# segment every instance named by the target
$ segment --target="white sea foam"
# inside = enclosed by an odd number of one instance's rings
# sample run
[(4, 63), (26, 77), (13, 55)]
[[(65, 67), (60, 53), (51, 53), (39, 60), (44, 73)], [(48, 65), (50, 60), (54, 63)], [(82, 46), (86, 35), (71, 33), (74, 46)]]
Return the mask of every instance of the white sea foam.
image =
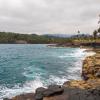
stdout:
[(70, 67), (67, 68), (67, 69), (70, 74), (70, 76), (69, 74), (67, 78), (68, 80), (73, 79), (81, 79), (81, 75), (80, 77), (82, 71), (82, 67), (83, 61), (87, 56), (91, 56), (95, 54), (95, 52), (90, 51), (92, 52), (86, 52), (86, 49), (79, 49), (75, 51), (71, 54), (67, 54), (67, 56), (65, 55), (66, 56), (61, 56), (61, 58), (66, 57), (76, 57), (78, 59), (77, 62), (74, 62), (74, 66)]
[(75, 50), (71, 53), (67, 53), (63, 55), (60, 55), (59, 58), (60, 58), (73, 57), (82, 57), (84, 55), (84, 51), (87, 49), (82, 49), (78, 48), (80, 49)]
[(85, 52), (85, 57), (90, 56), (92, 56), (96, 54), (96, 53), (92, 51), (90, 52)]
[[(4, 100), (2, 99), (7, 97), (10, 98), (11, 98), (17, 95), (23, 94), (26, 93), (32, 93), (30, 92), (34, 93), (36, 89), (36, 88), (41, 87), (46, 87), (46, 85), (42, 84), (45, 82), (43, 82), (39, 79), (35, 79), (37, 80), (26, 82), (21, 88), (20, 85), (16, 85), (12, 88), (8, 88), (3, 86), (0, 87), (0, 100)], [(49, 81), (47, 82), (51, 84), (55, 84), (62, 85), (66, 80), (67, 82), (67, 77), (63, 77), (61, 78), (56, 76), (50, 75), (50, 78), (46, 81)]]
[(55, 75), (50, 75), (49, 82), (52, 83), (53, 81), (53, 84), (61, 85), (65, 82), (67, 81), (67, 77), (65, 76), (61, 77), (53, 76)]
[[(65, 59), (67, 57), (75, 57), (79, 59), (77, 60), (79, 61), (75, 62), (74, 63), (75, 66), (70, 67), (66, 69), (70, 74), (66, 76), (60, 77), (52, 75), (51, 74), (49, 78), (48, 81), (47, 79), (48, 83), (52, 84), (53, 83), (60, 85), (61, 85), (66, 81), (72, 79), (80, 79), (80, 76), (74, 73), (77, 73), (75, 72), (79, 73), (81, 72), (82, 66), (82, 61), (85, 57), (94, 55), (96, 53), (92, 52), (85, 52), (86, 49), (82, 49), (78, 48), (80, 49), (74, 51), (74, 52), (67, 54), (69, 53), (63, 54), (65, 55), (60, 55), (59, 58), (63, 59), (63, 58)], [(45, 87), (43, 80), (40, 80), (39, 77), (41, 76), (39, 76), (35, 79), (37, 80), (26, 82), (21, 88), (20, 85), (16, 85), (12, 88), (8, 88), (3, 86), (0, 86), (0, 100), (2, 100), (2, 98), (7, 97), (11, 98), (12, 97), (20, 94), (32, 92), (35, 92), (36, 88), (41, 87)], [(27, 73), (24, 73), (22, 74), (27, 75)]]
[(21, 87), (19, 85), (15, 85), (13, 88), (9, 88), (1, 86), (0, 89), (0, 96), (1, 94), (0, 99), (1, 100), (3, 100), (3, 98), (8, 97), (10, 98), (17, 95), (25, 93), (35, 92), (36, 88), (41, 87), (43, 87), (43, 84), (41, 80), (38, 79), (33, 81), (27, 82)]

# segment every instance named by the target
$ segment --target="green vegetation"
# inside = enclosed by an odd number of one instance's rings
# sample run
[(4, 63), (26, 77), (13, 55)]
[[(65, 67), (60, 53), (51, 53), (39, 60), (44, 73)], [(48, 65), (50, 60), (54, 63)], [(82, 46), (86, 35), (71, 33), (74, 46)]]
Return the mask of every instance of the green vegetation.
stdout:
[(22, 34), (7, 32), (0, 32), (0, 43), (9, 43), (13, 44), (14, 43), (27, 43), (34, 44), (38, 44), (42, 43), (40, 44), (48, 43), (46, 44), (51, 43), (64, 43), (72, 41), (70, 39), (62, 38), (53, 37), (44, 35), (40, 35), (32, 34), (28, 35), (30, 34)]
[(55, 43), (64, 44), (70, 42), (70, 43), (73, 42), (87, 43), (88, 42), (94, 42), (96, 38), (96, 42), (99, 42), (100, 44), (100, 37), (97, 37), (97, 33), (100, 33), (100, 29), (97, 30), (99, 31), (95, 30), (93, 33), (93, 37), (92, 35), (84, 35), (84, 34), (80, 36), (81, 35), (76, 35), (69, 38), (54, 37), (54, 36), (43, 35), (29, 34), (21, 34), (9, 32), (0, 32), (0, 43), (8, 44), (9, 43), (10, 44), (19, 43), (23, 43), (38, 44), (50, 44), (51, 42), (51, 44)]
[(96, 39), (98, 31), (97, 33), (97, 29), (96, 31), (95, 29), (93, 33), (94, 39)]

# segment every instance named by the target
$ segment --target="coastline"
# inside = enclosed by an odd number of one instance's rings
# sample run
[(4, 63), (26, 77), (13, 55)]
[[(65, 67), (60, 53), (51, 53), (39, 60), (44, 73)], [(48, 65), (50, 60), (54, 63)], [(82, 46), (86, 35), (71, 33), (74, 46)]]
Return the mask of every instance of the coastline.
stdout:
[[(33, 93), (24, 94), (17, 96), (16, 96), (11, 99), (9, 99), (5, 98), (4, 100), (82, 100), (80, 99), (74, 99), (74, 97), (75, 96), (77, 98), (79, 98), (80, 95), (84, 96), (84, 98), (85, 98), (85, 94), (83, 93), (87, 93), (88, 94), (93, 98), (94, 95), (89, 92), (90, 91), (94, 92), (94, 90), (97, 91), (97, 97), (99, 92), (100, 92), (100, 88), (98, 89), (96, 88), (100, 87), (100, 77), (98, 78), (93, 76), (95, 75), (93, 74), (89, 72), (90, 70), (88, 70), (88, 65), (90, 69), (94, 67), (95, 65), (91, 67), (92, 61), (93, 63), (95, 58), (98, 63), (97, 58), (100, 62), (100, 51), (99, 53), (100, 48), (99, 50), (95, 49), (86, 49), (87, 52), (92, 51), (97, 53), (95, 55), (86, 57), (84, 61), (83, 59), (82, 76), (84, 79), (84, 75), (83, 73), (86, 73), (87, 70), (88, 72), (89, 73), (85, 75), (88, 77), (88, 79), (78, 80), (74, 80), (65, 82), (62, 86), (55, 85), (51, 86), (50, 86), (46, 89), (42, 87), (37, 89), (35, 94)], [(72, 99), (69, 99), (72, 97), (69, 95), (72, 95), (73, 97)], [(98, 99), (96, 99), (97, 100), (99, 100), (100, 98), (100, 94)], [(95, 100), (95, 99), (87, 99), (90, 100)], [(91, 75), (91, 77), (89, 77), (87, 76)], [(79, 95), (75, 95), (77, 94), (77, 91)], [(99, 69), (100, 71), (100, 66)], [(85, 100), (85, 99), (81, 99), (84, 100)], [(96, 62), (95, 64), (97, 64)], [(94, 70), (91, 71), (92, 72)], [(95, 98), (97, 98), (96, 96)], [(99, 77), (99, 74), (98, 75)], [(76, 94), (73, 94), (74, 93)]]

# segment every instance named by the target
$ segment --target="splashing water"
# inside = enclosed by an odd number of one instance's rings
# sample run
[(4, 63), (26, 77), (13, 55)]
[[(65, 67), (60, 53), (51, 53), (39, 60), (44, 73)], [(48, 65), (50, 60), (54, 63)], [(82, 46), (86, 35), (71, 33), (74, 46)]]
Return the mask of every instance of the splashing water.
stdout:
[[(85, 49), (75, 48), (55, 48), (47, 47), (47, 45), (43, 45), (37, 44), (39, 45), (19, 44), (14, 45), (12, 44), (3, 44), (1, 45), (0, 46), (0, 100), (5, 97), (11, 97), (24, 93), (35, 92), (35, 89), (42, 86), (42, 87), (46, 87), (47, 85), (54, 84), (58, 84), (62, 85), (65, 81), (73, 79), (81, 79), (80, 75), (82, 66), (82, 61), (85, 57), (89, 55), (90, 54), (85, 52), (84, 53)], [(91, 55), (93, 54), (92, 52)]]

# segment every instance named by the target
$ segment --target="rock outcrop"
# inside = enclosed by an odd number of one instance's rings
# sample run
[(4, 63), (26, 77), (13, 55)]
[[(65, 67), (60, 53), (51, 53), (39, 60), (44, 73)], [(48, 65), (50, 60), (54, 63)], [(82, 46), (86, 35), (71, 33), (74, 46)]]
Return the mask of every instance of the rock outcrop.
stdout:
[(99, 48), (97, 49), (92, 50), (96, 52), (97, 53), (93, 56), (86, 57), (86, 58), (83, 62), (82, 72), (82, 76), (83, 80), (74, 80), (67, 82), (64, 83), (65, 88), (66, 87), (70, 87), (74, 88), (77, 87), (75, 88), (86, 89), (93, 89), (99, 86), (100, 86), (100, 49)]
[(35, 98), (37, 100), (43, 100), (44, 97), (48, 97), (52, 96), (56, 94), (57, 95), (62, 94), (64, 90), (61, 86), (57, 85), (50, 85), (50, 87), (49, 85), (47, 89), (41, 87), (36, 89)]
[(77, 88), (64, 88), (64, 90), (63, 94), (59, 95), (52, 96), (48, 97), (44, 97), (43, 100), (100, 100), (100, 89), (98, 86), (98, 89), (92, 89), (84, 90)]

